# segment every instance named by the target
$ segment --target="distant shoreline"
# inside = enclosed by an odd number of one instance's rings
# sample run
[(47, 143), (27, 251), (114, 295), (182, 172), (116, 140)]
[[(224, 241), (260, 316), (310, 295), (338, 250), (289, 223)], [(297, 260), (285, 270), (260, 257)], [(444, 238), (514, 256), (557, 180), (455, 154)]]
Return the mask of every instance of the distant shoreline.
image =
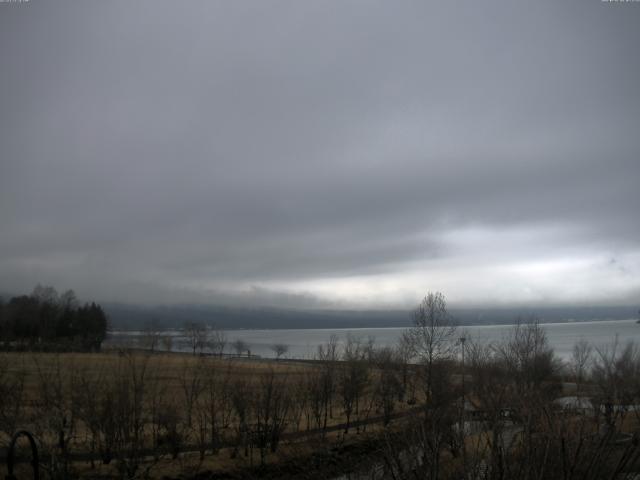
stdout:
[[(354, 326), (318, 327), (312, 326), (290, 327), (221, 327), (216, 329), (223, 331), (278, 331), (301, 330), (325, 330), (329, 331), (340, 330), (404, 329), (412, 327), (410, 322), (405, 325), (381, 326), (377, 325), (369, 326), (358, 325)], [(574, 323), (584, 324), (606, 322), (638, 322), (638, 319), (632, 318), (606, 318), (604, 319), (590, 319), (578, 320), (574, 319), (545, 321), (544, 319), (538, 319), (541, 325), (569, 324)], [(494, 326), (505, 327), (514, 326), (518, 322), (513, 321), (501, 323), (456, 323), (456, 327), (489, 327)], [(113, 328), (108, 333), (142, 332), (146, 330), (143, 328)], [(172, 331), (179, 332), (183, 329), (178, 326), (173, 326), (164, 328), (158, 328), (159, 331), (166, 332)]]

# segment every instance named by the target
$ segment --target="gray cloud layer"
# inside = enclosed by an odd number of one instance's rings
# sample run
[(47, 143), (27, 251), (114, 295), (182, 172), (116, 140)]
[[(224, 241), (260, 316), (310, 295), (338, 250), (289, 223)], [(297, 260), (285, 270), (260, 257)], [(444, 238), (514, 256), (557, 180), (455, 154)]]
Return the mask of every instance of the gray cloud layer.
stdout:
[(43, 281), (105, 300), (242, 302), (303, 306), (407, 306), (428, 289), (441, 290), (459, 303), (637, 302), (640, 292), (640, 188), (640, 92), (640, 5), (594, 1), (484, 2), (293, 2), (35, 1), (0, 4), (0, 290), (19, 291)]

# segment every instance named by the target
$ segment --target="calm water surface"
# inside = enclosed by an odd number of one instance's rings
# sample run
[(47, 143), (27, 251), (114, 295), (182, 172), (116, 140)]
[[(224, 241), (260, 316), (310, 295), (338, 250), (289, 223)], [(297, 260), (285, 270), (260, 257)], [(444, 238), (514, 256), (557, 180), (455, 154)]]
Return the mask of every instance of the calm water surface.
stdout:
[[(274, 357), (271, 345), (281, 343), (288, 345), (289, 350), (286, 356), (292, 358), (313, 358), (319, 345), (326, 343), (332, 335), (336, 335), (340, 342), (344, 342), (348, 335), (361, 338), (364, 342), (373, 337), (377, 346), (391, 346), (397, 342), (405, 328), (351, 328), (345, 329), (225, 330), (229, 344), (238, 338), (247, 343), (252, 354), (268, 357)], [(573, 346), (576, 341), (583, 338), (595, 346), (601, 346), (612, 343), (617, 335), (621, 342), (632, 340), (640, 343), (640, 324), (632, 320), (620, 320), (541, 324), (547, 333), (549, 341), (558, 356), (566, 359), (570, 357)], [(476, 339), (484, 342), (499, 341), (505, 337), (513, 327), (509, 325), (459, 326), (459, 336), (464, 332), (470, 338)], [(140, 343), (141, 332), (132, 332), (114, 331), (107, 341), (107, 345), (135, 345)], [(174, 336), (173, 351), (188, 351), (189, 349), (180, 331), (171, 330), (164, 333)], [(227, 345), (227, 351), (232, 352), (232, 348)]]

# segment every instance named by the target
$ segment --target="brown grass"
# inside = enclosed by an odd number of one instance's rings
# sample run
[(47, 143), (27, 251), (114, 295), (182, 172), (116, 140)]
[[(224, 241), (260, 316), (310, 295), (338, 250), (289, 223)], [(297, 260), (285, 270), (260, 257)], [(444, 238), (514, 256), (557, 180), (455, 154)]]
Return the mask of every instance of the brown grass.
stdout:
[[(101, 378), (106, 382), (131, 373), (131, 364), (138, 368), (146, 366), (146, 382), (155, 383), (165, 399), (174, 404), (178, 411), (183, 415), (184, 392), (183, 385), (190, 380), (198, 369), (225, 375), (233, 382), (240, 381), (251, 388), (260, 388), (261, 379), (268, 373), (285, 382), (285, 388), (293, 388), (300, 385), (321, 369), (321, 365), (309, 362), (204, 357), (182, 354), (131, 352), (107, 352), (103, 353), (7, 353), (0, 355), (1, 371), (7, 376), (24, 377), (23, 404), (23, 421), (16, 427), (39, 433), (43, 448), (55, 449), (57, 439), (53, 428), (43, 434), (41, 424), (46, 407), (42, 405), (42, 387), (47, 385), (61, 388), (66, 403), (70, 405), (72, 390), (78, 386), (77, 377)], [(233, 448), (224, 448), (216, 455), (207, 454), (202, 462), (197, 453), (185, 453), (175, 459), (165, 456), (146, 465), (152, 465), (151, 478), (165, 476), (176, 477), (186, 474), (194, 474), (199, 470), (227, 471), (247, 468), (260, 462), (259, 452), (255, 450), (252, 457), (244, 457), (243, 451), (232, 458)], [(347, 437), (341, 432), (329, 432), (323, 441), (318, 434), (283, 443), (276, 453), (267, 453), (266, 463), (280, 463), (292, 455), (303, 456), (317, 450), (317, 441), (323, 446), (357, 441), (359, 437), (354, 429)], [(102, 466), (98, 460), (92, 467), (88, 461), (75, 461), (72, 468), (82, 476), (115, 475), (115, 462)], [(77, 454), (88, 453), (86, 442), (89, 434), (88, 428), (78, 421), (70, 445), (71, 451)], [(333, 401), (333, 415), (328, 422), (328, 427), (345, 423), (340, 397), (337, 393)], [(312, 420), (308, 425), (303, 414), (300, 426), (301, 430), (315, 427)], [(410, 408), (407, 404), (397, 403), (396, 411)], [(366, 428), (371, 432), (381, 429), (381, 426), (370, 425)], [(362, 403), (371, 403), (371, 390)], [(368, 415), (374, 416), (378, 414), (373, 407)], [(8, 438), (5, 432), (2, 443), (6, 443)], [(372, 379), (378, 374), (372, 368)], [(233, 427), (228, 430), (232, 438)]]

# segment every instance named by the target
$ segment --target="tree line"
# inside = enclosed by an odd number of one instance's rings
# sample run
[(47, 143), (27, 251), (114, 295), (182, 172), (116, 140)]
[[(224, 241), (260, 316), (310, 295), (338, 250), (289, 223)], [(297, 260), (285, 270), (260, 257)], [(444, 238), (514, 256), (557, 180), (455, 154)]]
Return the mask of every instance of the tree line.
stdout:
[(0, 340), (5, 349), (74, 350), (98, 350), (106, 337), (108, 324), (107, 317), (101, 306), (93, 302), (81, 305), (72, 289), (59, 294), (53, 287), (37, 285), (30, 294), (12, 297), (5, 303), (0, 297)]
[[(545, 331), (533, 317), (518, 321), (506, 337), (488, 344), (466, 336), (448, 314), (444, 295), (428, 294), (413, 313), (413, 324), (394, 347), (379, 347), (373, 338), (348, 337), (343, 343), (333, 336), (316, 350), (315, 361), (295, 364), (195, 355), (161, 355), (143, 351), (81, 356), (35, 354), (0, 357), (0, 408), (0, 431), (7, 435), (22, 426), (34, 430), (50, 460), (51, 477), (70, 478), (83, 475), (73, 460), (82, 452), (97, 471), (102, 463), (112, 467), (111, 473), (120, 479), (151, 477), (161, 458), (172, 458), (186, 479), (196, 474), (207, 458), (222, 455), (257, 466), (267, 463), (286, 441), (304, 437), (311, 449), (327, 451), (350, 438), (375, 439), (373, 468), (382, 472), (377, 478), (406, 479), (626, 479), (640, 471), (640, 350), (637, 344), (614, 341), (602, 347), (577, 340), (571, 359), (561, 361), (550, 346)], [(194, 340), (204, 336), (195, 329)]]
[(436, 293), (427, 295), (415, 312), (414, 327), (405, 333), (422, 371), (421, 379), (423, 412), (420, 418), (407, 420), (403, 428), (388, 432), (379, 467), (384, 471), (384, 478), (403, 479), (541, 479), (584, 480), (637, 478), (640, 468), (640, 347), (631, 341), (622, 344), (616, 336), (608, 345), (593, 345), (580, 338), (575, 344), (571, 358), (563, 361), (556, 356), (543, 328), (535, 317), (519, 319), (505, 338), (489, 343), (470, 338), (455, 326), (448, 314), (443, 295)]

